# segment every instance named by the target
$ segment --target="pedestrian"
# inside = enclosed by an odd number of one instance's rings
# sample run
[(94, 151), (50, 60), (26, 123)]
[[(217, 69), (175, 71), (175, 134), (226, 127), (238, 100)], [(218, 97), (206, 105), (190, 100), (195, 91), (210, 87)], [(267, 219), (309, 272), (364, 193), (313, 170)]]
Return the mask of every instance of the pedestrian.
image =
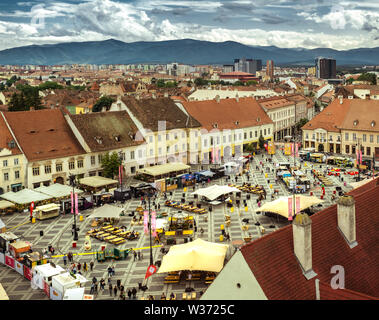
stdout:
[(108, 277), (108, 285), (112, 284), (111, 283), (111, 279), (112, 278)]
[(69, 263), (70, 262), (74, 261), (73, 260), (73, 256), (71, 252), (69, 252), (67, 256), (68, 256)]
[(94, 276), (92, 280), (93, 283), (97, 283), (97, 278)]
[(115, 268), (116, 267), (112, 266), (112, 276), (116, 275), (115, 274)]
[(114, 290), (114, 296), (117, 297), (117, 286), (114, 286), (113, 292)]
[(97, 296), (98, 293), (98, 285), (96, 282), (94, 285), (94, 291)]
[(110, 282), (108, 288), (109, 286), (109, 295), (112, 296), (113, 288), (111, 283)]
[(85, 261), (83, 265), (83, 269), (86, 273), (88, 269), (87, 263)]
[(134, 261), (136, 261), (137, 257), (137, 253), (133, 250)]
[(133, 287), (132, 291), (133, 299), (136, 299), (136, 295), (137, 291), (135, 287)]
[(125, 289), (123, 285), (121, 285), (120, 290), (123, 295), (124, 293), (124, 291)]
[(108, 270), (108, 277), (112, 277), (112, 268), (110, 265), (107, 270)]
[(65, 267), (67, 264), (67, 256), (65, 255), (63, 255), (63, 260)]
[(92, 260), (90, 263), (90, 267), (91, 271), (93, 271), (94, 263)]
[(141, 254), (139, 250), (137, 254), (138, 256), (138, 260), (141, 260)]
[(100, 288), (103, 292), (105, 289), (105, 280), (102, 278), (100, 281)]
[(80, 271), (81, 269), (81, 265), (80, 261), (77, 265), (77, 270)]
[(91, 285), (90, 294), (92, 295), (94, 292), (95, 285), (93, 282)]
[(129, 300), (130, 300), (132, 295), (132, 291), (129, 289), (127, 293)]
[(121, 285), (121, 281), (119, 278), (117, 281), (117, 288), (120, 289)]

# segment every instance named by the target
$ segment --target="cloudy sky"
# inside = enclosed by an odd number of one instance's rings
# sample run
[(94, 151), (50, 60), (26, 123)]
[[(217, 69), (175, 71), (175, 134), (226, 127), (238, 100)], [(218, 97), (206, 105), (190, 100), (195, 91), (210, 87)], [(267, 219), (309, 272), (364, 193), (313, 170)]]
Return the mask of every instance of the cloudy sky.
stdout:
[(291, 48), (300, 47), (310, 48), (325, 47), (341, 50), (362, 47), (379, 47), (379, 0), (346, 1), (342, 0), (331, 1), (325, 0), (198, 0), (193, 1), (171, 0), (38, 0), (19, 2), (12, 0), (0, 0), (0, 50), (8, 48), (33, 44), (45, 44), (61, 42), (102, 40), (113, 38), (127, 42), (168, 40), (188, 38), (218, 42), (230, 40), (250, 45), (274, 46)]

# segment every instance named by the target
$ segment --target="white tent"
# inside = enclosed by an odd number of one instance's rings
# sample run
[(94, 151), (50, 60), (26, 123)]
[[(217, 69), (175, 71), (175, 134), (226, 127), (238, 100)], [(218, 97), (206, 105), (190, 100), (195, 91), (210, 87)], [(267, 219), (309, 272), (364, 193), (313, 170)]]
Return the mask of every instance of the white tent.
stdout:
[(24, 189), (17, 192), (10, 192), (0, 195), (0, 198), (2, 198), (11, 202), (18, 204), (28, 204), (32, 202), (36, 202), (46, 200), (54, 198), (52, 197), (47, 195), (30, 189)]
[[(33, 268), (33, 277), (37, 274), (44, 280), (47, 282), (51, 283), (51, 278), (56, 275), (67, 272), (64, 269), (58, 265), (53, 266), (49, 263), (41, 265), (38, 265)], [(40, 288), (43, 289), (43, 288), (44, 287)]]
[(226, 195), (232, 192), (240, 192), (240, 190), (234, 187), (224, 186), (215, 185), (205, 188), (203, 188), (199, 189), (191, 194), (195, 194), (199, 196), (203, 196), (212, 201), (223, 195)]
[(104, 205), (95, 209), (93, 214), (91, 214), (90, 218), (119, 218), (124, 209), (119, 207), (107, 204), (104, 204)]
[(226, 253), (229, 246), (228, 245), (209, 242), (197, 238), (195, 241), (183, 244), (172, 246), (167, 254), (163, 257), (161, 266), (158, 271), (158, 273), (171, 272), (169, 271), (191, 270), (207, 271), (212, 272), (220, 272), (223, 267)]
[[(73, 188), (67, 185), (63, 185), (58, 183), (47, 186), (42, 186), (38, 188), (34, 189), (34, 190), (53, 197), (57, 198), (70, 196), (73, 189)], [(83, 193), (83, 191), (79, 189), (75, 188), (74, 189), (75, 193), (79, 194)]]

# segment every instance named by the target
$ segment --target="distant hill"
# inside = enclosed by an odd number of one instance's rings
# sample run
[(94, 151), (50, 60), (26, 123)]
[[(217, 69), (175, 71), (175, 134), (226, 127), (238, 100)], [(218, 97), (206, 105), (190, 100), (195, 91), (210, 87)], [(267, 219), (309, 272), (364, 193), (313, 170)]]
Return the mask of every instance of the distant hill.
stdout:
[(139, 42), (127, 43), (111, 39), (103, 41), (63, 43), (48, 45), (34, 45), (14, 48), (0, 51), (0, 65), (16, 65), (33, 64), (37, 65), (74, 64), (122, 64), (145, 63), (165, 63), (176, 62), (188, 64), (232, 64), (234, 58), (251, 58), (262, 59), (263, 64), (268, 59), (274, 60), (274, 64), (299, 65), (313, 65), (316, 57), (321, 56), (335, 58), (338, 65), (379, 65), (379, 47), (373, 48), (363, 48), (341, 51), (326, 48), (308, 49), (298, 48), (292, 49), (280, 48), (273, 46), (250, 46), (231, 41), (221, 42), (213, 42), (188, 39), (152, 42)]

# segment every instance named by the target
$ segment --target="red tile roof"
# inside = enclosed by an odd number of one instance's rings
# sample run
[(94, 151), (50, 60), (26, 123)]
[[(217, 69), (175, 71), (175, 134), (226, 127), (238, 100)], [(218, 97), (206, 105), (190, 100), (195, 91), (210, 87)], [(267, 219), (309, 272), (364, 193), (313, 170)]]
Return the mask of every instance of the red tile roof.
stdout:
[(214, 125), (217, 124), (217, 129), (223, 130), (226, 129), (233, 129), (250, 127), (273, 123), (271, 119), (267, 115), (254, 98), (247, 97), (245, 98), (239, 98), (239, 102), (235, 99), (220, 99), (219, 104), (216, 100), (194, 101), (188, 101), (182, 102), (182, 104), (189, 114), (200, 122), (203, 127), (208, 130), (215, 129)]
[(74, 155), (84, 154), (85, 152), (75, 137), (64, 118), (62, 111), (58, 109), (42, 109), (44, 110), (13, 112), (3, 112), (10, 126), (26, 156), (29, 161), (35, 161), (73, 156)]
[(334, 205), (311, 216), (312, 224), (312, 254), (313, 270), (317, 273), (316, 277), (310, 280), (306, 280), (299, 264), (294, 254), (292, 226), (290, 225), (250, 243), (242, 247), (241, 251), (247, 263), (268, 299), (293, 300), (312, 300), (316, 298), (315, 283), (315, 278), (328, 285), (335, 274), (331, 274), (331, 267), (335, 265), (342, 265), (345, 271), (345, 288), (349, 290), (373, 297), (379, 297), (379, 279), (378, 275), (379, 269), (379, 207), (372, 202), (379, 197), (379, 179), (375, 179), (372, 183), (368, 183), (363, 190), (359, 188), (353, 192), (356, 208), (356, 234), (358, 245), (351, 249), (340, 232), (337, 228), (337, 205)]
[(331, 284), (326, 284), (320, 281), (319, 285), (320, 291), (320, 300), (379, 300), (379, 299), (371, 296), (367, 295), (354, 291), (346, 289), (334, 289), (329, 285)]
[(21, 152), (16, 143), (14, 148), (10, 148), (9, 143), (12, 141), (14, 141), (14, 139), (6, 124), (2, 115), (1, 113), (0, 116), (0, 150), (4, 148), (6, 148), (11, 151), (13, 155), (20, 154), (21, 154)]

